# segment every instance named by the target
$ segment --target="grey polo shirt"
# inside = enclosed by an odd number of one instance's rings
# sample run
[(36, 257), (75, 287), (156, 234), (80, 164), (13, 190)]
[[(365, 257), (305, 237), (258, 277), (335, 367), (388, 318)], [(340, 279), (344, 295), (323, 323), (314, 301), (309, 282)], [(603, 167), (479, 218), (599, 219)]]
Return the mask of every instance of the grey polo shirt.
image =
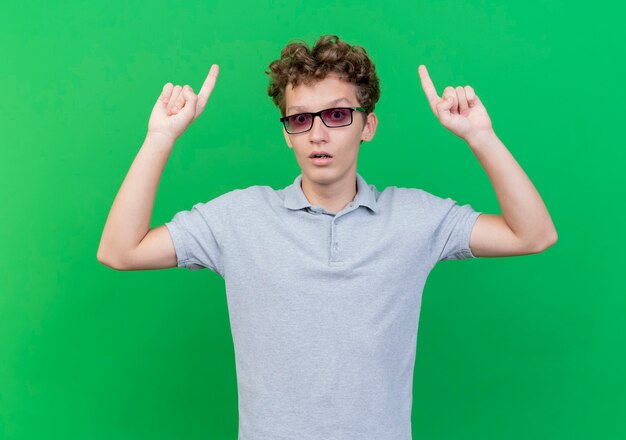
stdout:
[(309, 203), (301, 188), (301, 174), (290, 185), (280, 190), (258, 185), (232, 191), (178, 213), (167, 223), (177, 254), (178, 266), (193, 270), (207, 268), (224, 277), (235, 355), (238, 392), (239, 440), (411, 440), (412, 383), (422, 291), (428, 274), (438, 261), (475, 258), (469, 247), (470, 232), (480, 213), (449, 198), (441, 198), (419, 189), (390, 186), (380, 192), (357, 173), (357, 195), (336, 215)]

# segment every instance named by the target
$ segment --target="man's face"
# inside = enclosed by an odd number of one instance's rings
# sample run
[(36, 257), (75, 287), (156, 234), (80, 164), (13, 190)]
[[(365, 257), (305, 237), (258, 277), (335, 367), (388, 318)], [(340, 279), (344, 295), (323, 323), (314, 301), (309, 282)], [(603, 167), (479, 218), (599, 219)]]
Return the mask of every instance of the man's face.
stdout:
[[(318, 116), (314, 118), (312, 128), (307, 132), (295, 134), (288, 134), (283, 126), (283, 132), (288, 146), (293, 149), (298, 163), (303, 173), (303, 178), (321, 184), (329, 184), (350, 177), (352, 169), (356, 172), (357, 159), (361, 140), (368, 141), (374, 136), (377, 123), (376, 117), (372, 112), (365, 119), (365, 113), (354, 111), (352, 125), (340, 127), (327, 127)], [(311, 85), (299, 84), (293, 89), (290, 83), (286, 89), (286, 116), (304, 112), (315, 112), (334, 107), (359, 107), (360, 104), (356, 98), (356, 86), (339, 78), (339, 76), (333, 74)], [(313, 151), (324, 151), (332, 155), (332, 159), (326, 164), (315, 164), (310, 156)]]

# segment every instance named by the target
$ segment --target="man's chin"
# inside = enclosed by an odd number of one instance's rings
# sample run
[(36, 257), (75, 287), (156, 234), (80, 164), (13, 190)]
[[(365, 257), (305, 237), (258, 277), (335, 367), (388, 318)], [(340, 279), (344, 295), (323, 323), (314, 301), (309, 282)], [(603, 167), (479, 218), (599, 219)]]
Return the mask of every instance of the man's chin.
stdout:
[(302, 170), (303, 178), (307, 180), (313, 184), (322, 185), (330, 185), (342, 179), (348, 171), (347, 169), (342, 172), (336, 168), (324, 167), (318, 167), (314, 168), (306, 168)]

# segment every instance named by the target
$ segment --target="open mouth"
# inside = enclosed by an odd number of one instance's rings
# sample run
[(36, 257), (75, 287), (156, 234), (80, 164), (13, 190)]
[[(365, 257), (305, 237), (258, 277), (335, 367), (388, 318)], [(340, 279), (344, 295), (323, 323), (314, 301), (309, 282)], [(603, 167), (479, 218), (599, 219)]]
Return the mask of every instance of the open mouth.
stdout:
[(311, 158), (316, 158), (331, 157), (333, 156), (329, 153), (323, 150), (317, 150), (312, 152), (311, 152), (309, 156)]

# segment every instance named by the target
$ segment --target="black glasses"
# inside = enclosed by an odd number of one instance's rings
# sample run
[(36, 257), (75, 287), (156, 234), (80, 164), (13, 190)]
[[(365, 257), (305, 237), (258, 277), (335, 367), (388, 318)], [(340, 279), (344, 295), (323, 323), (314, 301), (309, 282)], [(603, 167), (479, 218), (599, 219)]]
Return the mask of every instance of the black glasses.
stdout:
[(363, 107), (336, 107), (319, 111), (314, 113), (310, 112), (301, 113), (283, 117), (280, 120), (289, 134), (293, 134), (302, 133), (308, 131), (312, 128), (315, 116), (319, 116), (323, 123), (328, 127), (332, 128), (348, 126), (353, 123), (353, 111), (367, 112)]

